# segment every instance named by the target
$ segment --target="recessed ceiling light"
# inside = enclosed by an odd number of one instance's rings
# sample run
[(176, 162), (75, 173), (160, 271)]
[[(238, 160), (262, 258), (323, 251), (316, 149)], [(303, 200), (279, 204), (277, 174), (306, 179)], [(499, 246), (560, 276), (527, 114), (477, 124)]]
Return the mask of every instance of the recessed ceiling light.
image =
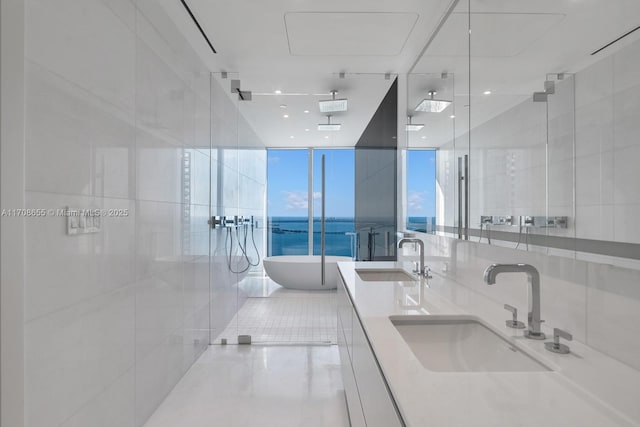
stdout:
[(273, 93), (280, 95), (278, 94), (282, 94), (282, 91), (280, 90), (275, 90), (275, 92)]
[(421, 139), (426, 139), (427, 137), (426, 136), (422, 136)]
[(424, 99), (415, 107), (415, 111), (428, 112), (432, 112), (439, 113), (446, 109), (451, 103), (451, 101), (433, 99), (437, 92), (435, 91), (428, 91), (429, 98)]
[(328, 136), (323, 137), (326, 139), (327, 139), (330, 137)]
[(308, 114), (309, 112), (309, 110), (304, 110), (304, 113)]
[(283, 109), (286, 109), (287, 107), (287, 105), (285, 104), (281, 104), (279, 107)]
[(306, 132), (310, 131), (310, 129), (306, 128), (305, 130)]
[(454, 115), (451, 115), (450, 118), (453, 119), (457, 116)]
[(288, 114), (284, 114), (283, 117), (284, 118), (289, 118), (289, 115)]
[(482, 93), (485, 95), (490, 95), (492, 92), (489, 90), (487, 90)]
[(292, 135), (289, 137), (292, 139), (294, 139), (294, 136)]

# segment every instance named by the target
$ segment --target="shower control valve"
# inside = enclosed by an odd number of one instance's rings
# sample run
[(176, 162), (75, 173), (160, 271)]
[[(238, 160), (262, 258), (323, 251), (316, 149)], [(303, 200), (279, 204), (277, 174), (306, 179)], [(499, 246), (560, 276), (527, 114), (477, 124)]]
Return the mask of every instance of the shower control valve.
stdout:
[(212, 229), (215, 229), (223, 225), (224, 221), (224, 217), (218, 216), (211, 216), (209, 220), (207, 221), (209, 225), (210, 225)]

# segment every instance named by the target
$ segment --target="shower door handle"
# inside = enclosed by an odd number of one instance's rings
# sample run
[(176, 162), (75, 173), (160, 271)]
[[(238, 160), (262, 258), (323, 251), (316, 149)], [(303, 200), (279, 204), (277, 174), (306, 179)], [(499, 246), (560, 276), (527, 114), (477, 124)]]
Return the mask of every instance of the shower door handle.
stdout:
[[(458, 157), (458, 239), (462, 239), (469, 240), (469, 162), (469, 155)], [(463, 215), (464, 217), (464, 223), (463, 220)]]

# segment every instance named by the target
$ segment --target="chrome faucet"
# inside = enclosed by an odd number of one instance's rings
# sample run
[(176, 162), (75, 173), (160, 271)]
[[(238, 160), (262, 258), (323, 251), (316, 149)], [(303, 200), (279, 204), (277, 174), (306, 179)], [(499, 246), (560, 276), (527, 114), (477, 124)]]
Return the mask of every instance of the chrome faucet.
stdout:
[(484, 275), (484, 281), (489, 285), (495, 284), (496, 276), (502, 273), (515, 273), (519, 272), (527, 274), (530, 286), (529, 299), (528, 324), (528, 330), (524, 332), (525, 337), (531, 339), (542, 340), (546, 338), (545, 334), (541, 330), (541, 323), (544, 321), (540, 319), (540, 277), (536, 268), (528, 264), (492, 264), (486, 268)]
[(417, 274), (420, 276), (428, 276), (429, 271), (425, 268), (424, 259), (424, 245), (423, 241), (417, 238), (403, 238), (398, 241), (397, 248), (402, 248), (405, 243), (412, 243), (417, 244), (419, 248), (419, 252), (420, 260), (418, 269)]

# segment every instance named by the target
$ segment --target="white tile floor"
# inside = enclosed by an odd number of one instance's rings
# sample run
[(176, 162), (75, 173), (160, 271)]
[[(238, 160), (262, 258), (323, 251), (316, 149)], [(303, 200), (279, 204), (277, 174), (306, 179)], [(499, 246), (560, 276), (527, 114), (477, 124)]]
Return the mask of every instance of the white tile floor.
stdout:
[(349, 427), (343, 390), (338, 350), (336, 345), (276, 346), (257, 345), (245, 346), (232, 345), (224, 346), (214, 345), (209, 348), (187, 373), (147, 422), (144, 427), (217, 427), (221, 426), (302, 427)]
[(285, 289), (276, 284), (270, 279), (266, 277), (255, 277), (249, 276), (242, 281), (241, 288), (249, 297), (224, 331), (220, 334), (215, 342), (219, 342), (219, 338), (227, 338), (229, 343), (237, 343), (237, 335), (251, 335), (253, 343), (336, 343), (336, 290), (326, 291), (305, 291)]

